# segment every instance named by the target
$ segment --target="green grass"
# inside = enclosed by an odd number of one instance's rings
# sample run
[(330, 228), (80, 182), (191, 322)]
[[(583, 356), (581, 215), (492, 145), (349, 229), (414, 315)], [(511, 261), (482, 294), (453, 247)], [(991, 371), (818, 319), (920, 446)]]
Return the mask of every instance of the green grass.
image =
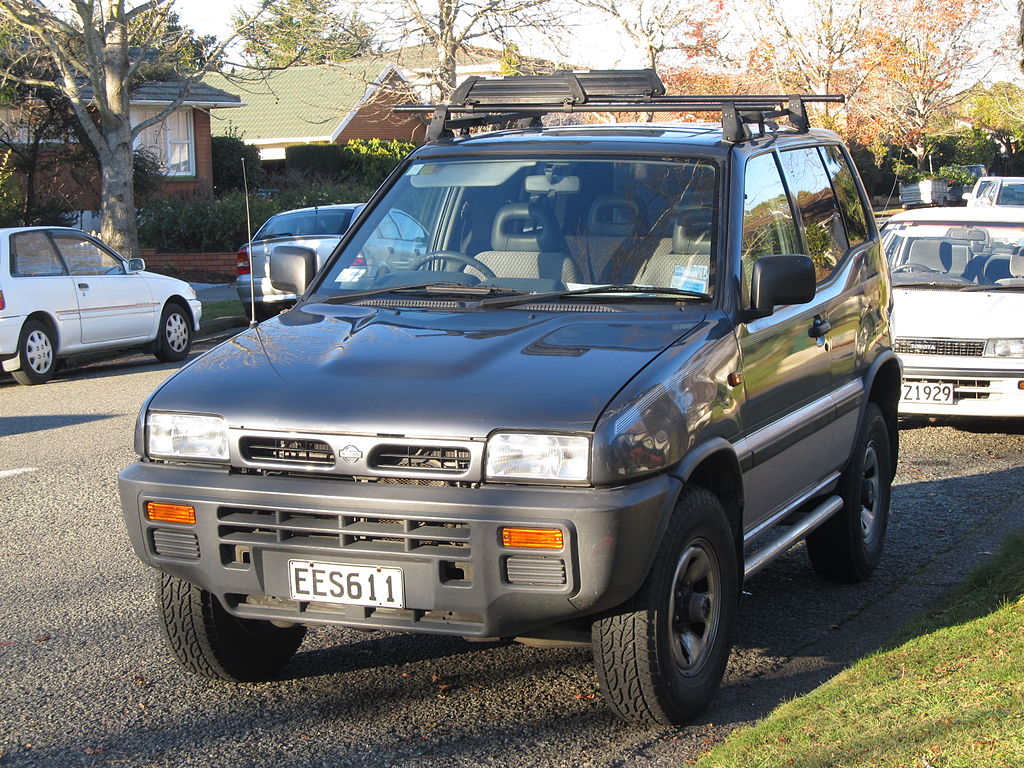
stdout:
[(806, 696), (784, 704), (755, 726), (735, 731), (723, 744), (700, 757), (698, 768), (977, 768), (1024, 768), (1024, 535), (1024, 531), (1008, 539), (1000, 551), (967, 579), (944, 603), (908, 623), (890, 648), (866, 658)]
[(204, 302), (201, 321), (206, 322), (220, 317), (233, 316), (243, 316), (246, 314), (242, 304), (237, 298), (220, 301)]

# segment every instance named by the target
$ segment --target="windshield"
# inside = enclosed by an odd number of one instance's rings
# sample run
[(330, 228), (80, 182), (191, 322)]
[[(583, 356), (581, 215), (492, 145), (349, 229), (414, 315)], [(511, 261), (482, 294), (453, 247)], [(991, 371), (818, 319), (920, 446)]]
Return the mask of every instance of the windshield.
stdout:
[(306, 211), (288, 212), (276, 215), (267, 220), (253, 237), (253, 241), (281, 237), (304, 237), (323, 235), (339, 235), (345, 232), (353, 217), (353, 209), (314, 209)]
[[(456, 159), (413, 163), (329, 266), (315, 293), (322, 297), (428, 283), (465, 284), (512, 292), (549, 293), (610, 285), (676, 289), (675, 301), (684, 291), (698, 296), (712, 293), (716, 266), (718, 177), (715, 166), (706, 161), (684, 159), (673, 161), (624, 159), (579, 160), (523, 158), (508, 159)], [(670, 291), (656, 296), (673, 301)]]
[(903, 287), (923, 286), (953, 289), (1024, 287), (1024, 256), (1021, 252), (1024, 241), (1024, 221), (1019, 224), (976, 224), (929, 222), (889, 222), (882, 228), (883, 241), (894, 284)]

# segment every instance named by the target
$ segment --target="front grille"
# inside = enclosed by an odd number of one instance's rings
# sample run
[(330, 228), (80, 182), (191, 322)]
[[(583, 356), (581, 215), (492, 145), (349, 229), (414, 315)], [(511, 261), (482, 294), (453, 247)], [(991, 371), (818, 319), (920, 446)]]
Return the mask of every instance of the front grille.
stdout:
[(272, 547), (284, 544), (291, 551), (328, 554), (345, 551), (391, 554), (413, 553), (427, 556), (470, 558), (470, 524), (459, 521), (433, 521), (375, 515), (352, 515), (327, 512), (300, 512), (238, 507), (220, 507), (218, 511), (219, 537), (222, 543)]
[(240, 448), (245, 459), (254, 463), (271, 464), (303, 465), (329, 468), (335, 466), (335, 458), (331, 446), (321, 440), (303, 439), (281, 439), (269, 437), (248, 436), (241, 439)]
[(459, 309), (463, 306), (458, 301), (440, 300), (390, 299), (373, 298), (371, 299), (354, 302), (355, 305), (385, 308), (416, 309)]
[(986, 342), (982, 340), (971, 340), (928, 338), (896, 338), (893, 351), (904, 354), (923, 354), (951, 356), (983, 357)]
[(185, 531), (164, 529), (153, 529), (152, 534), (152, 546), (155, 553), (161, 556), (195, 560), (200, 558), (200, 550), (198, 538), (194, 533)]
[(404, 469), (418, 471), (464, 473), (469, 469), (471, 458), (469, 450), (456, 447), (393, 445), (382, 445), (374, 448), (368, 463), (371, 469)]

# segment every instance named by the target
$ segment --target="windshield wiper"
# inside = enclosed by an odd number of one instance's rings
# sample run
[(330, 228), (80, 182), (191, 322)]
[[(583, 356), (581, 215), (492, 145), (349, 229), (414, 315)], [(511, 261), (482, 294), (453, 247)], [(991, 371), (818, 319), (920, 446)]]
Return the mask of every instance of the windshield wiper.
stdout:
[(938, 288), (954, 290), (964, 290), (975, 287), (973, 283), (945, 281), (920, 281), (904, 282), (897, 279), (893, 279), (893, 286), (899, 288)]
[(666, 287), (609, 284), (578, 289), (565, 290), (545, 293), (535, 293), (523, 296), (499, 297), (484, 299), (478, 304), (482, 307), (509, 307), (522, 304), (582, 296), (602, 294), (645, 294), (649, 296), (670, 296), (693, 299), (706, 300), (711, 298), (710, 294), (696, 291)]
[(320, 303), (333, 304), (344, 304), (384, 294), (421, 291), (426, 291), (431, 293), (454, 294), (472, 296), (485, 296), (497, 293), (506, 294), (521, 294), (526, 292), (494, 285), (472, 284), (453, 282), (431, 282), (408, 285), (395, 285), (383, 288), (332, 296), (322, 299)]
[(1018, 290), (1024, 290), (1024, 284), (1005, 284), (1001, 285), (997, 284), (987, 285), (982, 285), (972, 284), (962, 290), (976, 292), (987, 291)]

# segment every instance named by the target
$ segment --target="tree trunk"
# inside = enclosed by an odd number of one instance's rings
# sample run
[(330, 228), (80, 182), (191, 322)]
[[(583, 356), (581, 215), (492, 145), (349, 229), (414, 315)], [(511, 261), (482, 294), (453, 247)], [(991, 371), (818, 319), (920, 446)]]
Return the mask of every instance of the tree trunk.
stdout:
[(104, 241), (127, 259), (138, 256), (137, 226), (133, 184), (133, 156), (129, 125), (126, 117), (125, 124), (117, 128), (112, 135), (105, 135), (108, 145), (102, 153), (101, 170), (101, 236)]

